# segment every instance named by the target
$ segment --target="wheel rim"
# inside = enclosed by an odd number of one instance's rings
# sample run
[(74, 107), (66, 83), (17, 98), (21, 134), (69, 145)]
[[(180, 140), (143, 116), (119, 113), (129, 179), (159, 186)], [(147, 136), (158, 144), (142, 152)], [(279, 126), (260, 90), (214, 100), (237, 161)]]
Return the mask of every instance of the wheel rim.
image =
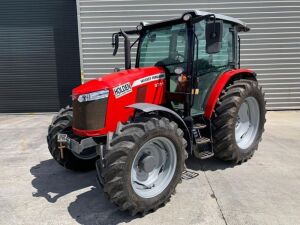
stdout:
[(259, 106), (257, 100), (253, 97), (247, 97), (240, 107), (239, 110), (236, 123), (235, 130), (235, 136), (236, 142), (239, 148), (243, 149), (247, 149), (254, 141), (256, 137), (258, 131), (260, 118), (260, 111)]
[(133, 189), (138, 196), (145, 198), (151, 198), (156, 196), (163, 192), (168, 185), (171, 181), (174, 175), (176, 168), (177, 162), (177, 158), (176, 149), (172, 141), (167, 138), (163, 137), (157, 137), (150, 140), (143, 145), (138, 152), (135, 157), (132, 165), (131, 172), (131, 184)]

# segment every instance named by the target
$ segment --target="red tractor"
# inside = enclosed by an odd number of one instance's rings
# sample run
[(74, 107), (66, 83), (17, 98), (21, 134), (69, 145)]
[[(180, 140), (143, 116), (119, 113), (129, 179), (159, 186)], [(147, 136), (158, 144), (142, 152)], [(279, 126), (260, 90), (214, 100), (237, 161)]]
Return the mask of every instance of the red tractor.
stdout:
[[(266, 110), (264, 96), (256, 78), (256, 73), (251, 70), (240, 68), (240, 44), (238, 32), (250, 30), (245, 23), (237, 19), (226, 16), (194, 10), (184, 13), (181, 17), (152, 24), (141, 23), (133, 30), (119, 32), (112, 35), (115, 56), (119, 46), (119, 38), (124, 38), (125, 70), (116, 69), (114, 73), (103, 76), (85, 83), (72, 90), (72, 107), (63, 108), (51, 122), (47, 139), (50, 152), (57, 162), (68, 169), (82, 171), (93, 169), (96, 163), (98, 179), (109, 199), (122, 210), (127, 210), (134, 214), (139, 213), (143, 214), (156, 209), (167, 202), (181, 179), (185, 166), (185, 161), (189, 154), (201, 159), (205, 159), (214, 156), (222, 160), (240, 163), (247, 161), (258, 147), (264, 128)], [(131, 48), (137, 43), (135, 68), (131, 68)], [(130, 43), (130, 35), (139, 36), (134, 43)]]

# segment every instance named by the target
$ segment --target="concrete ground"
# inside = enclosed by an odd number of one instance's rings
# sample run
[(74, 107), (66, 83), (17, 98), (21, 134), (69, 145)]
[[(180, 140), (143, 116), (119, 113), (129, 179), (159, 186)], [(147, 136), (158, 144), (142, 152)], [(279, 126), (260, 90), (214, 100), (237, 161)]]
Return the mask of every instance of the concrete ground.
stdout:
[(0, 225), (37, 224), (61, 225), (68, 224), (82, 224), (86, 225), (95, 224), (107, 225), (114, 224), (134, 224), (138, 225), (149, 224), (159, 225), (172, 224), (223, 224), (234, 225), (253, 224), (296, 225), (300, 224), (300, 111), (291, 111), (289, 112), (268, 112), (267, 117), (266, 130), (258, 150), (251, 160), (244, 164), (236, 166), (213, 159), (201, 161), (193, 158), (187, 161), (188, 170), (199, 174), (196, 178), (185, 180), (178, 185), (176, 195), (172, 197), (170, 203), (154, 213), (149, 214), (142, 218), (129, 216), (127, 213), (121, 212), (105, 198), (103, 192), (96, 184), (95, 171), (84, 173), (77, 173), (66, 170), (57, 164), (48, 153), (46, 141), (47, 126), (51, 120), (52, 114), (33, 115), (0, 115)]

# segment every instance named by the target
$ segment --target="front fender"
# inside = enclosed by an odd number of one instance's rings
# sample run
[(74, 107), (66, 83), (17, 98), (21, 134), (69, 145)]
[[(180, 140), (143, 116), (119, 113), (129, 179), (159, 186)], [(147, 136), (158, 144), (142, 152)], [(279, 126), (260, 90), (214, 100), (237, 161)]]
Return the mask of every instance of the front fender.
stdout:
[(184, 136), (185, 138), (188, 143), (187, 151), (191, 153), (192, 147), (190, 132), (185, 122), (184, 121), (177, 113), (170, 109), (162, 106), (148, 103), (136, 103), (128, 106), (126, 107), (131, 108), (133, 108), (140, 111), (147, 113), (154, 112), (159, 112), (161, 115), (173, 120), (174, 121), (176, 122), (183, 131), (184, 132)]

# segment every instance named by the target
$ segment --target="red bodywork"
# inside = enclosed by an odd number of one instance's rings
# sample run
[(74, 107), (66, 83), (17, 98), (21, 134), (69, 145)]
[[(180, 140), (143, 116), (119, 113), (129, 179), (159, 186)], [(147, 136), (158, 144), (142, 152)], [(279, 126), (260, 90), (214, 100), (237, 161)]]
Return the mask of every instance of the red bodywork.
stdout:
[[(132, 104), (139, 102), (150, 103), (160, 105), (164, 104), (164, 94), (166, 90), (166, 78), (158, 79), (148, 79), (155, 77), (159, 74), (165, 74), (164, 68), (154, 67), (148, 67), (146, 68), (137, 68), (128, 70), (124, 70), (116, 73), (106, 75), (90, 81), (83, 84), (73, 90), (72, 95), (77, 96), (101, 90), (109, 89), (109, 93), (106, 117), (104, 128), (97, 130), (81, 130), (73, 128), (74, 133), (80, 136), (98, 136), (105, 135), (109, 132), (114, 132), (119, 121), (124, 123), (134, 114), (134, 109), (126, 107)], [(210, 119), (218, 99), (222, 91), (231, 78), (239, 74), (250, 76), (256, 74), (252, 71), (247, 69), (235, 69), (226, 72), (220, 75), (213, 88), (207, 102), (204, 115), (206, 119)], [(132, 90), (124, 95), (117, 98), (113, 89), (129, 82), (130, 83)], [(145, 87), (144, 95), (141, 101), (139, 97), (141, 94), (138, 89)]]
[[(125, 107), (138, 102), (138, 98), (137, 94), (139, 88), (146, 86), (146, 93), (142, 102), (160, 105), (164, 103), (164, 96), (166, 85), (165, 79), (152, 79), (144, 80), (140, 83), (141, 79), (150, 77), (159, 74), (165, 74), (164, 69), (157, 67), (148, 67), (146, 68), (138, 68), (127, 70), (125, 70), (111, 74), (105, 75), (94, 80), (85, 83), (73, 89), (72, 94), (73, 96), (77, 96), (101, 90), (109, 89), (109, 93), (105, 126), (105, 127), (99, 130), (81, 130), (73, 128), (74, 133), (80, 136), (95, 136), (106, 135), (109, 131), (114, 132), (119, 121), (126, 122), (133, 114), (135, 110)], [(114, 93), (113, 89), (129, 82), (132, 88), (131, 92), (117, 98)]]

